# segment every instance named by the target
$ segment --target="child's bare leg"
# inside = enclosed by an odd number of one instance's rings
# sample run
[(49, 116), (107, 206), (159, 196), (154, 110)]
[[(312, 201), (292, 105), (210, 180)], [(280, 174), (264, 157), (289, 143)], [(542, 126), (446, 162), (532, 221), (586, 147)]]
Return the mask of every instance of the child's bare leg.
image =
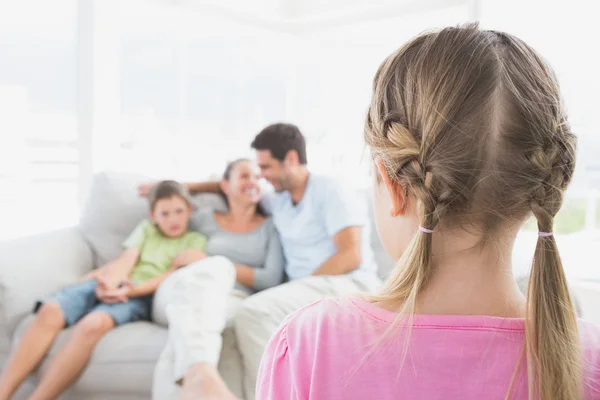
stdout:
[(64, 328), (65, 324), (64, 316), (58, 304), (51, 302), (46, 302), (40, 308), (34, 321), (26, 331), (20, 341), (19, 345), (12, 353), (5, 367), (0, 380), (0, 400), (5, 400), (10, 399), (13, 394), (26, 378), (37, 366), (45, 355), (60, 331)]
[(184, 378), (181, 396), (181, 400), (237, 400), (237, 397), (231, 393), (215, 367), (206, 363), (200, 363), (189, 368)]
[(93, 349), (100, 339), (109, 331), (114, 328), (115, 324), (112, 318), (109, 314), (102, 312), (92, 312), (83, 318), (80, 322), (76, 324), (72, 337), (51, 362), (39, 385), (31, 396), (30, 400), (55, 399), (69, 387), (79, 376), (85, 368), (91, 356)]

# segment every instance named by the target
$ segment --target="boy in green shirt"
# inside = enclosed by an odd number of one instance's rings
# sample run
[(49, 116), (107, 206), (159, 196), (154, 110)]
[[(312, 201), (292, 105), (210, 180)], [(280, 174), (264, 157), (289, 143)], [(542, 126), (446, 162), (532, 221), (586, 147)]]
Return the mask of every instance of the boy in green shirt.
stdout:
[(37, 302), (34, 310), (37, 314), (6, 366), (0, 384), (0, 400), (5, 393), (10, 397), (27, 376), (35, 369), (50, 347), (58, 333), (65, 327), (74, 326), (73, 334), (67, 343), (53, 359), (31, 399), (56, 398), (78, 377), (85, 367), (97, 342), (109, 331), (115, 327), (127, 323), (142, 320), (151, 321), (153, 295), (161, 282), (177, 269), (205, 257), (206, 236), (187, 230), (192, 210), (191, 200), (184, 186), (174, 181), (164, 181), (155, 186), (150, 198), (150, 219), (139, 224), (124, 243), (125, 251), (121, 256), (112, 262), (84, 276), (81, 281)]

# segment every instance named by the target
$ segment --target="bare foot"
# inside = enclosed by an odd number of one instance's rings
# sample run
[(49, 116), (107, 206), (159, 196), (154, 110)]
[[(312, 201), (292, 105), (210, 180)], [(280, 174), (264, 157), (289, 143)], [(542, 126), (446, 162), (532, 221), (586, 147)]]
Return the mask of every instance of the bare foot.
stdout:
[(207, 364), (198, 364), (191, 367), (186, 374), (184, 378), (181, 394), (181, 400), (239, 400), (236, 396), (231, 393), (217, 371), (215, 367)]

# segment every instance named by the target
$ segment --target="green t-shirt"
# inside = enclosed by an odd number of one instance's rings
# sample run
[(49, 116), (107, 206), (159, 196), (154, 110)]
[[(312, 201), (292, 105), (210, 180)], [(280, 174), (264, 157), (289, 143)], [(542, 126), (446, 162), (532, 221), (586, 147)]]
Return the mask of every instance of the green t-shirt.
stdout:
[(185, 251), (190, 249), (205, 250), (207, 241), (205, 236), (196, 232), (187, 232), (182, 236), (175, 238), (171, 238), (164, 236), (154, 224), (150, 220), (145, 220), (139, 224), (122, 245), (127, 248), (136, 248), (140, 250), (138, 261), (130, 275), (130, 280), (136, 284), (139, 284), (163, 274), (170, 269), (173, 258)]

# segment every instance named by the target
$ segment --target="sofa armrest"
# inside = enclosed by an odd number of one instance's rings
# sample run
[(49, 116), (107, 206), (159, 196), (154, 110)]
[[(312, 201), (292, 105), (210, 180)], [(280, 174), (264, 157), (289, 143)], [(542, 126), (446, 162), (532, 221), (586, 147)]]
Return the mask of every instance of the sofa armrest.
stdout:
[(600, 281), (572, 280), (572, 289), (580, 303), (582, 311), (581, 315), (584, 319), (596, 324), (600, 325)]
[(36, 300), (74, 282), (92, 268), (92, 252), (77, 227), (65, 229), (8, 241), (0, 242), (0, 359), (3, 359), (10, 348), (10, 340), (17, 325), (31, 311)]

